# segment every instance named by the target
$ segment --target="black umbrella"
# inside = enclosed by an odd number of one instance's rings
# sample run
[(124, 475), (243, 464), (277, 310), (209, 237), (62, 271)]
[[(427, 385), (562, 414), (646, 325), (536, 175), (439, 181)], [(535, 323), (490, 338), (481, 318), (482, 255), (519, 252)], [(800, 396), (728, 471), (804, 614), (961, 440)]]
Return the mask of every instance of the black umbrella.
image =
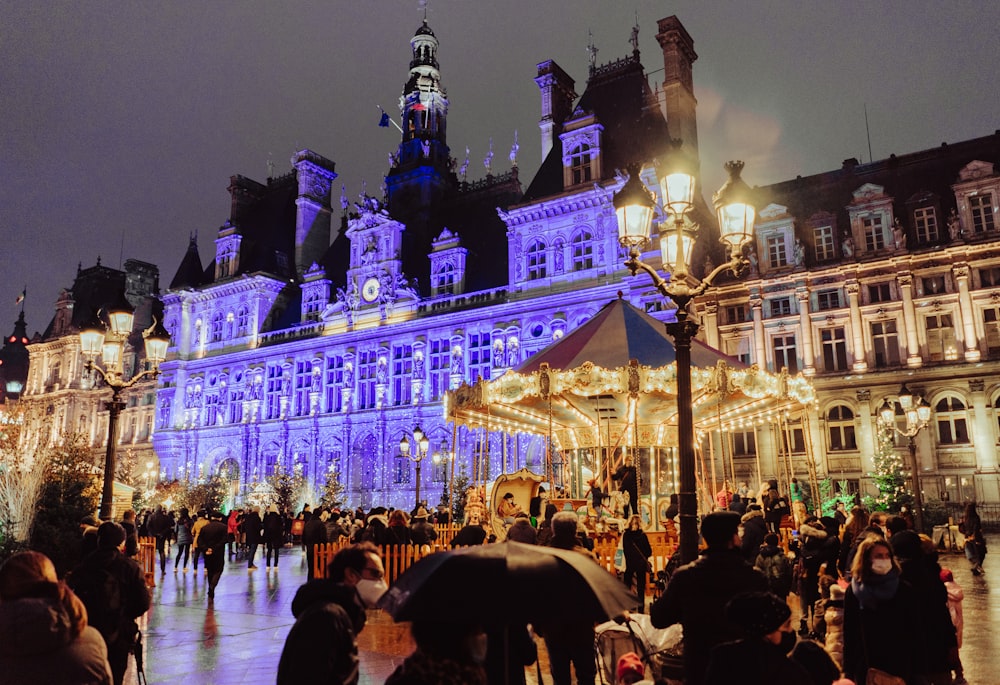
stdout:
[(616, 578), (592, 559), (578, 552), (506, 541), (508, 542), (462, 548), (433, 554), (418, 561), (399, 577), (378, 603), (397, 621), (424, 619), (467, 623), (474, 620), (487, 624), (499, 624), (529, 622), (556, 617), (561, 621), (605, 621), (635, 606), (639, 601)]

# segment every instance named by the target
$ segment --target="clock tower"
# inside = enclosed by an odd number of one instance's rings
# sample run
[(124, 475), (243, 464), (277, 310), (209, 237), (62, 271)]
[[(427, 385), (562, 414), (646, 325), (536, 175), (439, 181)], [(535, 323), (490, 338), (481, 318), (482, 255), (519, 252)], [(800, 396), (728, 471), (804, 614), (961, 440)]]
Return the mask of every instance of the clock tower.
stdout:
[(361, 203), (356, 203), (357, 214), (351, 214), (345, 234), (350, 242), (350, 265), (347, 271), (347, 290), (343, 297), (352, 310), (378, 306), (386, 318), (386, 306), (412, 293), (412, 289), (402, 271), (401, 258), (402, 237), (405, 226), (392, 218), (376, 199), (365, 196)]

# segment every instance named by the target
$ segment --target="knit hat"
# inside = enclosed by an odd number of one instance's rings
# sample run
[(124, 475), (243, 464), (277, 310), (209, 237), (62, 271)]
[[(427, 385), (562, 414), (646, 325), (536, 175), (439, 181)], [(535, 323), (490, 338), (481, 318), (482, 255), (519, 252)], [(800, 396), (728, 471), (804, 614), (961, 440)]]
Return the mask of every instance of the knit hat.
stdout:
[(122, 544), (126, 538), (126, 533), (124, 528), (120, 524), (110, 521), (101, 524), (98, 528), (97, 532), (98, 548), (115, 548)]
[(947, 582), (953, 582), (954, 580), (952, 571), (946, 568), (942, 568), (939, 575), (941, 581), (946, 583)]
[(769, 634), (780, 628), (791, 615), (791, 611), (786, 602), (775, 595), (767, 592), (741, 593), (734, 597), (726, 606), (725, 611), (727, 619), (741, 627), (749, 637), (757, 637)]
[(645, 674), (645, 668), (638, 654), (634, 652), (627, 652), (620, 657), (617, 664), (617, 680), (621, 681), (627, 674), (632, 673), (638, 675), (641, 679)]

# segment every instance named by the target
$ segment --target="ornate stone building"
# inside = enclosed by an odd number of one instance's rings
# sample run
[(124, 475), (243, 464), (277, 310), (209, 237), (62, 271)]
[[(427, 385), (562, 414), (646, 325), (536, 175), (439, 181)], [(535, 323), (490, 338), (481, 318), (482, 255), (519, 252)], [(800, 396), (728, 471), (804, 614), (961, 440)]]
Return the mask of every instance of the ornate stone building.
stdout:
[[(194, 240), (162, 300), (172, 345), (157, 392), (154, 444), (168, 478), (220, 473), (233, 481), (236, 497), (278, 466), (300, 472), (316, 487), (338, 473), (351, 504), (409, 506), (417, 489), (434, 504), (447, 483), (450, 454), (467, 474), (481, 480), (521, 466), (541, 470), (545, 444), (537, 437), (454, 428), (443, 419), (443, 393), (465, 381), (499, 376), (587, 319), (618, 293), (665, 321), (673, 315), (645, 276), (631, 277), (623, 264), (612, 200), (629, 162), (645, 164), (642, 177), (656, 193), (653, 161), (675, 137), (697, 155), (693, 41), (675, 16), (658, 21), (664, 80), (651, 86), (638, 51), (606, 65), (591, 62), (582, 96), (572, 78), (552, 60), (538, 64), (543, 161), (522, 191), (514, 144), (509, 171), (495, 174), (491, 151), (483, 180), (467, 181), (469, 164), (453, 158), (445, 136), (449, 102), (441, 81), (437, 38), (425, 22), (410, 41), (412, 57), (399, 111), (401, 139), (385, 179), (384, 196), (335, 200), (335, 163), (307, 149), (293, 154), (290, 173), (261, 182), (234, 175), (230, 218), (219, 228), (207, 267)], [(755, 427), (727, 426), (726, 437), (712, 447), (721, 471), (737, 477), (804, 475), (810, 457), (819, 477), (830, 475), (867, 490), (873, 448), (873, 412), (905, 381), (933, 405), (932, 426), (917, 438), (926, 494), (996, 500), (1000, 402), (1000, 243), (995, 220), (1000, 189), (1000, 137), (994, 136), (870, 164), (847, 162), (841, 170), (759, 189), (763, 199), (751, 275), (724, 281), (696, 302), (707, 342), (744, 361), (812, 376), (822, 400), (811, 412)], [(694, 256), (695, 272), (723, 257), (712, 212), (700, 197), (694, 215), (704, 232)], [(400, 455), (399, 442), (419, 425), (430, 440), (423, 467)], [(594, 455), (564, 453), (555, 457), (591, 465)], [(643, 259), (659, 265), (657, 245)]]

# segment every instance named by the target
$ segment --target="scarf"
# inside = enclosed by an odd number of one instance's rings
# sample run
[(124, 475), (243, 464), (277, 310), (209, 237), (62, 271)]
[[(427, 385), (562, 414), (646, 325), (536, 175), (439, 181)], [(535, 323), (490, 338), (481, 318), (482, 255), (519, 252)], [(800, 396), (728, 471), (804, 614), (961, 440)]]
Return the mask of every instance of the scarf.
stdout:
[(899, 586), (899, 573), (894, 569), (884, 576), (873, 574), (865, 583), (855, 578), (851, 580), (851, 587), (854, 594), (857, 598), (862, 609), (877, 609), (880, 604), (895, 597)]

